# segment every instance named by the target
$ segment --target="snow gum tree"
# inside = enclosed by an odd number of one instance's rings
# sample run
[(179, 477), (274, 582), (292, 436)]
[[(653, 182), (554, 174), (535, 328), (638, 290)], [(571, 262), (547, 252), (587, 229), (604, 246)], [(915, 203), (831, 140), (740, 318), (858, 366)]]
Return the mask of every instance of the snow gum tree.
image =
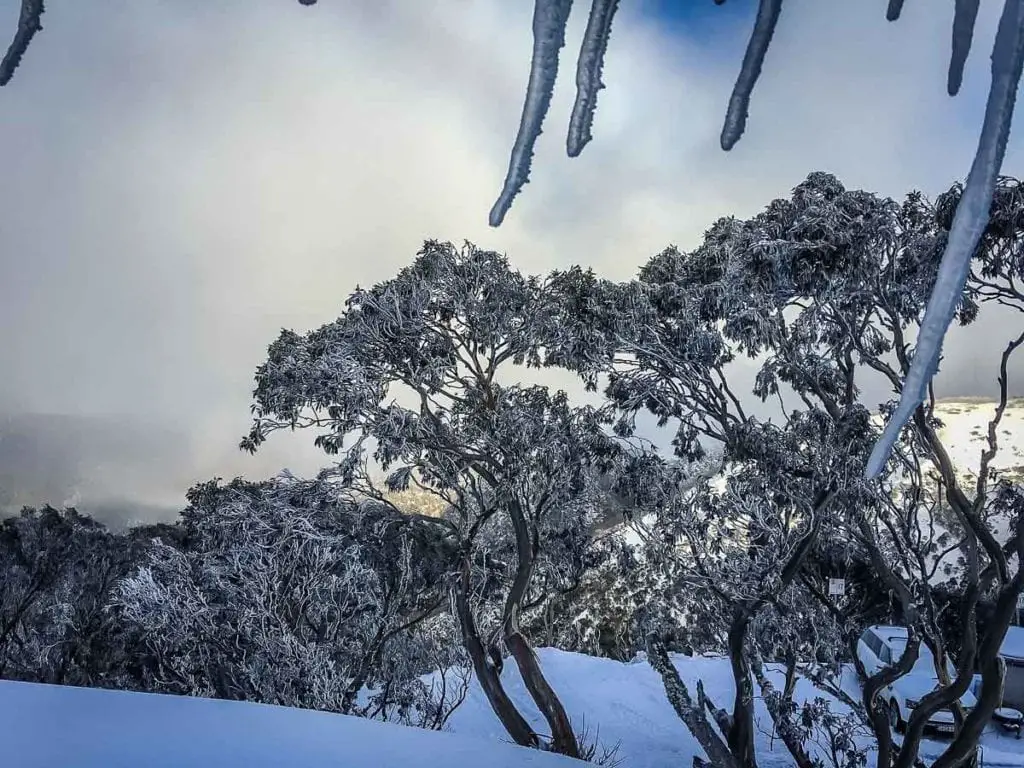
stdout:
[[(516, 743), (578, 756), (581, 748), (562, 703), (545, 677), (522, 627), (523, 612), (539, 605), (556, 589), (570, 586), (585, 557), (592, 514), (592, 478), (617, 455), (617, 441), (606, 433), (606, 419), (596, 409), (572, 406), (564, 392), (552, 393), (543, 387), (504, 383), (520, 368), (547, 364), (546, 340), (557, 329), (548, 290), (541, 281), (517, 274), (503, 256), (474, 247), (427, 241), (414, 263), (389, 281), (351, 294), (341, 318), (305, 335), (284, 331), (257, 372), (253, 428), (242, 447), (254, 451), (274, 429), (307, 427), (320, 430), (315, 443), (340, 460), (330, 472), (355, 492), (387, 503), (387, 492), (413, 488), (442, 497), (448, 511), (439, 519), (421, 519), (420, 524), (434, 527), (457, 555), (446, 566), (452, 605), (475, 673), (495, 713)], [(550, 728), (550, 743), (538, 734), (511, 700), (502, 683), (502, 645), (513, 658), (531, 696)], [(373, 465), (387, 473), (384, 485), (374, 479)]]
[[(998, 603), (1011, 608), (1020, 587), (1009, 555), (986, 522), (991, 476), (986, 458), (976, 487), (964, 488), (938, 435), (928, 402), (919, 407), (880, 483), (863, 480), (877, 428), (860, 391), (867, 381), (881, 382), (899, 394), (913, 362), (913, 340), (934, 285), (960, 191), (958, 186), (932, 204), (914, 192), (901, 204), (865, 192), (846, 189), (829, 174), (813, 173), (786, 199), (776, 200), (751, 220), (721, 219), (706, 232), (702, 245), (688, 254), (671, 247), (644, 266), (637, 280), (617, 285), (578, 268), (551, 277), (551, 286), (560, 296), (563, 339), (552, 357), (579, 371), (590, 388), (607, 376), (606, 394), (617, 412), (616, 431), (631, 434), (637, 412), (646, 411), (674, 430), (675, 453), (688, 462), (701, 457), (712, 442), (721, 445), (723, 473), (673, 499), (682, 486), (669, 483), (664, 500), (655, 500), (656, 521), (692, 567), (681, 576), (699, 583), (709, 599), (732, 606), (727, 641), (736, 679), (736, 699), (725, 728), (730, 755), (740, 765), (754, 765), (752, 734), (749, 625), (767, 605), (783, 605), (787, 590), (800, 588), (817, 543), (846, 541), (898, 593), (907, 587), (902, 617), (911, 630), (911, 649), (928, 633), (927, 611), (913, 577), (890, 553), (900, 546), (933, 559), (942, 546), (935, 537), (913, 534), (910, 521), (927, 515), (914, 493), (894, 494), (893, 489), (917, 465), (938, 467), (940, 488), (960, 523), (963, 589), (999, 594)], [(957, 309), (958, 323), (969, 323), (989, 303), (1020, 307), (1020, 194), (1017, 182), (1002, 179), (974, 261), (968, 292)], [(941, 763), (952, 766), (973, 750), (980, 732), (973, 725), (988, 718), (998, 696), (997, 651), (1006, 623), (992, 621), (977, 655), (986, 676), (981, 705), (969, 715)], [(913, 738), (896, 758), (888, 748), (888, 724), (879, 721), (878, 692), (886, 680), (868, 684), (864, 710), (873, 718), (880, 741), (880, 765), (911, 765), (917, 754)], [(960, 675), (926, 704), (911, 729), (959, 697)], [(739, 391), (734, 373), (741, 365), (756, 372), (750, 391)], [(1022, 340), (1011, 337), (997, 373), (1005, 396), (1006, 361)], [(666, 656), (660, 670), (670, 688), (679, 689)], [(985, 454), (995, 453), (999, 408)], [(770, 421), (752, 415), (775, 405)], [(908, 532), (895, 537), (888, 530), (899, 522)]]

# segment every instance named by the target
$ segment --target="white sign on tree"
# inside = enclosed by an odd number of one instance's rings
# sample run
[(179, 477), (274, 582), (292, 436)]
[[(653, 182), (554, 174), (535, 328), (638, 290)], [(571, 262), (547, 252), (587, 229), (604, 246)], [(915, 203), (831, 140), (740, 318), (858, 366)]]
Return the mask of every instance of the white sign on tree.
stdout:
[(828, 591), (829, 596), (844, 596), (846, 590), (845, 579), (837, 578), (829, 578)]

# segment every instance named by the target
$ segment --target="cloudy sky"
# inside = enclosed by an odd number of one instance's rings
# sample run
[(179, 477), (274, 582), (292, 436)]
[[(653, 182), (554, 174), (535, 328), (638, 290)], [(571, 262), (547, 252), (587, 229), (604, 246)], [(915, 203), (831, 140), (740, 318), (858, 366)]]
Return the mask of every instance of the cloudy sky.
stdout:
[[(558, 89), (538, 149), (531, 181), (498, 231), (487, 227), (487, 214), (503, 180), (529, 67), (532, 4), (522, 0), (348, 0), (303, 7), (293, 0), (102, 0), (49, 0), (43, 26), (14, 79), (0, 96), (0, 413), (99, 416), (149, 436), (105, 469), (115, 492), (173, 505), (192, 482), (215, 475), (268, 475), (283, 466), (306, 472), (321, 463), (308, 435), (273, 440), (255, 459), (236, 451), (237, 440), (246, 429), (253, 371), (281, 326), (304, 330), (334, 319), (350, 289), (387, 278), (410, 261), (424, 238), (467, 240), (504, 252), (525, 272), (588, 263), (612, 278), (629, 278), (643, 261), (670, 243), (691, 248), (717, 216), (751, 214), (819, 168), (835, 173), (848, 185), (898, 197), (915, 186), (933, 195), (966, 173), (975, 147), (999, 2), (984, 2), (963, 92), (954, 100), (944, 93), (953, 3), (909, 3), (900, 23), (884, 22), (886, 0), (789, 0), (751, 108), (747, 134), (730, 154), (717, 148), (721, 122), (752, 19), (755, 2), (691, 3), (625, 0), (616, 23), (591, 145), (574, 161), (564, 155), (564, 134), (573, 97), (572, 69), (587, 12), (575, 8)], [(953, 335), (947, 346), (942, 392), (947, 395), (989, 394), (999, 323)], [(1011, 140), (1004, 172), (1022, 174), (1023, 127)], [(13, 34), (18, 2), (0, 0), (0, 30)]]

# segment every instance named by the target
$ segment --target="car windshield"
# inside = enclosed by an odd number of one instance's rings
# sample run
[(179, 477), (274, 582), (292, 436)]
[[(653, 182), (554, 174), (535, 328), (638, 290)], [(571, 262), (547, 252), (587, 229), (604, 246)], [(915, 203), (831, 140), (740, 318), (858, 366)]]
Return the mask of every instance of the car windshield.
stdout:
[[(919, 648), (918, 657), (912, 669), (911, 674), (927, 675), (934, 678), (936, 677), (934, 657), (929, 649), (922, 644)], [(892, 649), (893, 664), (897, 663), (902, 656), (906, 648), (906, 642), (902, 639), (890, 639), (888, 643)], [(956, 670), (947, 657), (947, 669), (951, 679), (956, 679)]]

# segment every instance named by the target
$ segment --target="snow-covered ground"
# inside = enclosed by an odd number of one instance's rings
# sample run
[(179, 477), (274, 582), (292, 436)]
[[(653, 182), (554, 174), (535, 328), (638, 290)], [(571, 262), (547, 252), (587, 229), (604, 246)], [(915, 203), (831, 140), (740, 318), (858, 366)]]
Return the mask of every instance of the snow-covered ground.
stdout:
[[(966, 477), (976, 477), (979, 470), (981, 452), (987, 445), (988, 423), (994, 415), (996, 404), (988, 400), (977, 398), (948, 398), (936, 403), (936, 415), (944, 424), (938, 431), (940, 438), (947, 447), (953, 462)], [(1016, 482), (1024, 481), (1024, 399), (1010, 399), (996, 434), (998, 442), (998, 453), (991, 465)]]
[[(581, 763), (511, 746), (477, 686), (450, 721), (452, 733), (436, 733), (330, 714), (243, 703), (8, 682), (0, 682), (0, 721), (3, 725), (0, 765), (22, 768), (148, 768), (205, 766), (259, 768), (270, 766), (352, 768), (459, 768), (483, 765), (499, 768), (553, 768)], [(539, 651), (545, 672), (562, 697), (578, 729), (583, 725), (607, 747), (617, 745), (621, 768), (677, 768), (689, 766), (700, 749), (668, 704), (659, 677), (642, 658), (628, 664), (550, 649)], [(721, 658), (675, 658), (683, 679), (693, 686), (700, 677), (718, 706), (730, 706), (732, 689), (727, 662)], [(986, 767), (1024, 766), (1024, 743), (990, 727), (984, 738)], [(759, 764), (764, 768), (793, 765), (781, 742), (771, 739), (771, 722), (761, 702), (757, 702)], [(508, 691), (541, 732), (544, 722), (531, 706), (513, 665), (505, 667)], [(937, 756), (944, 744), (926, 741), (922, 753)], [(810, 684), (801, 680), (798, 696), (818, 695)], [(843, 687), (857, 696), (857, 684), (851, 675)]]
[(551, 768), (579, 765), (578, 761), (503, 744), (493, 740), (417, 729), (320, 712), (238, 702), (0, 681), (0, 765), (21, 768), (473, 768), (484, 765), (496, 768)]

